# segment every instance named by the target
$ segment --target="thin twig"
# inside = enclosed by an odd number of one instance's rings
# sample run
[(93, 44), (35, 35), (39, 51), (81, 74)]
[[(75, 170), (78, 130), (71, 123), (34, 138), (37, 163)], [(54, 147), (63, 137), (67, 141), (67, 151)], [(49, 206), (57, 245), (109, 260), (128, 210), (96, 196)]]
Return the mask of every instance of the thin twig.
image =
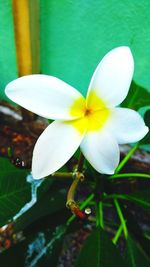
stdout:
[(83, 154), (81, 153), (83, 152), (81, 152), (78, 163), (77, 170), (78, 172), (82, 172), (85, 158)]
[(73, 174), (72, 172), (66, 173), (68, 172), (56, 172), (50, 175), (53, 177), (64, 178), (72, 178)]

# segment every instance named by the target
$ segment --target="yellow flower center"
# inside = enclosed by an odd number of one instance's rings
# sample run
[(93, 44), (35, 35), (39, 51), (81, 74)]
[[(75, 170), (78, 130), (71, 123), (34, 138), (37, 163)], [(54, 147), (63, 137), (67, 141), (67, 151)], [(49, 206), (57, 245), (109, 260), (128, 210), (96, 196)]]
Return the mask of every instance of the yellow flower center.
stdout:
[(77, 118), (82, 117), (84, 116), (84, 114), (86, 107), (86, 102), (84, 98), (83, 97), (79, 97), (81, 98), (76, 99), (70, 108), (70, 115), (74, 117), (79, 117)]
[(100, 130), (105, 124), (109, 117), (110, 113), (110, 111), (107, 107), (103, 100), (99, 98), (94, 91), (92, 91), (87, 98), (87, 100), (81, 97), (74, 102), (70, 109), (70, 115), (78, 117), (78, 119), (70, 121), (68, 123), (74, 126), (79, 132), (79, 133), (83, 133), (86, 129), (87, 132), (96, 131)]

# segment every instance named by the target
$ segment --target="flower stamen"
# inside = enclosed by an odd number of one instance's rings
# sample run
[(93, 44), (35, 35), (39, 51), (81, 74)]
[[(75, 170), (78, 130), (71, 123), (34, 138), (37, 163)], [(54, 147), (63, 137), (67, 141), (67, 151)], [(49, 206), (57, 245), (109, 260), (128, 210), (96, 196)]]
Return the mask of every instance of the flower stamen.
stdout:
[(91, 115), (92, 111), (92, 110), (87, 108), (85, 111), (84, 116), (88, 116)]

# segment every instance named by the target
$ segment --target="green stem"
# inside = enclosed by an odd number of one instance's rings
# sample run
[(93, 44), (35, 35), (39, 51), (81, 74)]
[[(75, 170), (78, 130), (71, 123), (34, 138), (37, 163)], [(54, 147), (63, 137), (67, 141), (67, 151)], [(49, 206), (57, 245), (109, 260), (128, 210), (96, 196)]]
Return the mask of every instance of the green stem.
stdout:
[(113, 239), (112, 238), (112, 242), (116, 245), (117, 242), (121, 234), (123, 229), (123, 225), (121, 224), (116, 233)]
[(96, 207), (96, 226), (99, 227), (103, 228), (104, 230), (104, 226), (103, 213), (103, 202), (101, 201), (97, 203), (95, 203)]
[(114, 203), (119, 217), (120, 221), (122, 225), (124, 234), (126, 239), (127, 239), (128, 235), (128, 231), (126, 226), (126, 222), (124, 218), (123, 214), (118, 201), (117, 199), (114, 199)]
[(144, 237), (149, 240), (150, 240), (150, 235), (146, 233), (144, 233)]
[(118, 166), (115, 171), (115, 174), (119, 173), (120, 171), (124, 166), (127, 162), (137, 149), (138, 148), (138, 144), (136, 144), (128, 153), (123, 159)]
[(100, 227), (100, 216), (99, 209), (99, 205), (96, 201), (95, 203), (95, 207), (96, 217), (96, 227)]
[(99, 212), (100, 220), (100, 224), (101, 228), (105, 229), (104, 228), (104, 224), (103, 213), (103, 203), (101, 200), (99, 203)]
[(150, 174), (140, 173), (125, 173), (123, 174), (115, 174), (109, 177), (109, 179), (126, 178), (131, 177), (147, 178), (150, 179)]
[[(81, 210), (83, 210), (90, 202), (94, 197), (94, 194), (90, 194), (88, 198), (84, 201), (83, 202), (80, 207)], [(67, 220), (66, 224), (67, 226), (71, 225), (69, 224), (73, 222), (71, 221), (73, 221), (77, 218), (75, 217), (77, 216), (73, 215)]]

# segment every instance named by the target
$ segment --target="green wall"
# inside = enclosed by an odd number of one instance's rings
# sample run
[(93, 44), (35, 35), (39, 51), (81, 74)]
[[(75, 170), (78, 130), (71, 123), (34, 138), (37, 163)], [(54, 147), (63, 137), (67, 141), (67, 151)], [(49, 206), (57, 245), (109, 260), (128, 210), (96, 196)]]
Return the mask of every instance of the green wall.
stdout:
[(73, 1), (69, 0), (40, 0), (41, 16), (41, 71), (44, 73), (54, 75), (66, 81), (81, 91), (85, 94), (92, 74), (96, 66), (100, 60), (108, 51), (117, 46), (126, 45), (130, 46), (135, 58), (135, 72), (134, 77), (135, 81), (146, 88), (150, 89), (150, 4), (150, 0), (123, 0), (77, 0)]
[[(40, 10), (40, 52), (41, 64), (40, 68), (42, 73), (53, 75), (67, 82), (85, 94), (92, 74), (96, 66), (104, 55), (110, 50), (115, 47), (123, 45), (129, 45), (133, 53), (135, 61), (135, 66), (134, 81), (150, 91), (150, 1), (148, 0), (106, 0), (43, 0), (39, 0)], [(4, 98), (4, 89), (6, 84), (17, 77), (16, 53), (15, 49), (14, 38), (13, 20), (12, 13), (11, 0), (0, 0), (0, 99)]]
[(12, 10), (11, 0), (0, 0), (0, 99), (6, 99), (5, 95), (4, 94), (4, 89), (7, 83), (16, 78), (17, 76), (16, 54), (15, 48), (14, 35), (13, 23)]

